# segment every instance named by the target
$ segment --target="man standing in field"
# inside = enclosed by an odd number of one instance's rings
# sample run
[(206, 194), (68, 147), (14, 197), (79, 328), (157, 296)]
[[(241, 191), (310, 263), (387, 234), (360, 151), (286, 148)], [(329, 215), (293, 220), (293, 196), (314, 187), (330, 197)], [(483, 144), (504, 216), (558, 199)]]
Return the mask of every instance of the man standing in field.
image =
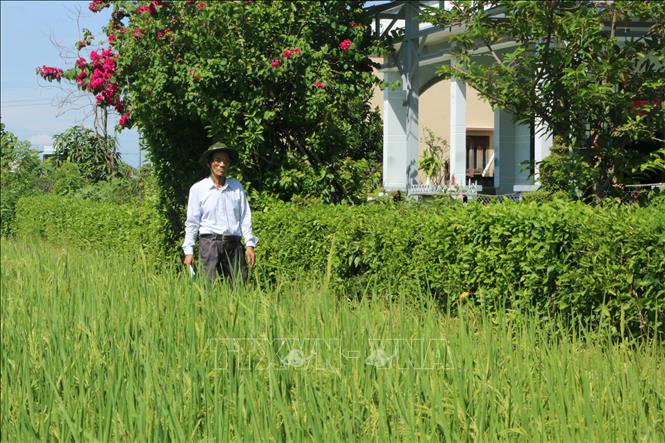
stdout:
[[(199, 234), (199, 258), (205, 274), (209, 282), (213, 281), (218, 273), (225, 279), (233, 279), (240, 275), (244, 284), (247, 279), (247, 263), (253, 267), (255, 263), (255, 247), (259, 239), (253, 235), (252, 228), (251, 213), (243, 186), (237, 181), (227, 177), (228, 168), (238, 160), (237, 152), (220, 143), (215, 143), (200, 157), (200, 163), (209, 169), (210, 175), (192, 186), (189, 193), (183, 250), (185, 255), (184, 261), (185, 265), (192, 266), (194, 262), (193, 250), (197, 234)], [(240, 238), (244, 239), (244, 253)]]

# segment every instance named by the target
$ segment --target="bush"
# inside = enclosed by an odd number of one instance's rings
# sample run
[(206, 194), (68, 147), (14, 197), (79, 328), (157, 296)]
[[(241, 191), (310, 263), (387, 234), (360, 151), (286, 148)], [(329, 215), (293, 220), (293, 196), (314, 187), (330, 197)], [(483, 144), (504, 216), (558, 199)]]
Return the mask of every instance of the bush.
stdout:
[(173, 260), (175, 253), (174, 249), (165, 248), (163, 219), (155, 209), (147, 205), (119, 205), (93, 202), (75, 198), (49, 195), (20, 198), (16, 211), (16, 228), (18, 236), (30, 238), (39, 237), (58, 244), (64, 244), (82, 248), (92, 248), (110, 253), (136, 253), (142, 250), (150, 266), (156, 266)]
[(641, 208), (633, 206), (597, 207), (562, 200), (544, 204), (528, 203), (506, 203), (484, 206), (475, 203), (463, 206), (435, 202), (427, 205), (376, 205), (357, 207), (319, 205), (296, 210), (290, 205), (278, 206), (255, 217), (255, 230), (260, 239), (257, 271), (268, 275), (273, 279), (290, 278), (301, 273), (325, 273), (332, 285), (352, 294), (368, 288), (379, 294), (392, 293), (393, 286), (414, 286), (432, 293), (444, 303), (453, 305), (467, 297), (491, 309), (534, 309), (570, 319), (577, 318), (597, 323), (605, 322), (643, 332), (663, 329), (665, 316), (665, 213), (657, 207)]
[[(259, 238), (257, 274), (274, 282), (299, 277), (304, 273), (324, 275), (331, 287), (350, 296), (369, 292), (381, 296), (395, 293), (397, 287), (432, 293), (442, 304), (452, 306), (470, 300), (491, 310), (524, 309), (596, 324), (609, 323), (622, 332), (650, 333), (665, 330), (665, 214), (660, 204), (645, 208), (621, 205), (593, 207), (577, 202), (559, 200), (547, 203), (503, 203), (484, 206), (474, 203), (464, 206), (444, 201), (433, 201), (426, 205), (389, 203), (362, 206), (274, 204), (267, 210), (254, 212), (255, 232)], [(152, 263), (173, 260), (180, 255), (179, 245), (162, 248), (165, 231), (156, 210), (138, 206), (102, 204), (60, 197), (31, 197), (20, 200), (17, 212), (18, 234), (42, 237), (83, 247), (107, 248), (111, 251), (133, 251), (141, 245)]]
[(59, 195), (71, 195), (78, 191), (85, 184), (85, 180), (78, 165), (72, 162), (66, 161), (59, 166), (55, 171), (55, 183), (53, 187), (52, 192)]

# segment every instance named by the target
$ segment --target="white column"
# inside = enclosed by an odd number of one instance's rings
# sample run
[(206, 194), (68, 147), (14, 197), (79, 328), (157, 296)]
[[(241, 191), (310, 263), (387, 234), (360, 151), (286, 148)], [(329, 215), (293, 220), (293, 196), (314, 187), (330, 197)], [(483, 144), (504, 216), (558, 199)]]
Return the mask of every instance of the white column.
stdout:
[(539, 163), (550, 154), (550, 150), (553, 144), (552, 134), (541, 121), (537, 118), (535, 127), (534, 150), (535, 171), (534, 176), (536, 185), (539, 186), (539, 180), (540, 172)]
[(501, 110), (498, 108), (494, 108), (494, 132), (493, 136), (494, 162), (494, 187), (498, 195), (501, 184), (502, 158), (502, 142), (501, 135), (502, 137), (501, 124)]
[(466, 150), (466, 83), (451, 77), (450, 112), (450, 183), (458, 185), (466, 185), (466, 159), (467, 155)]
[[(388, 191), (406, 191), (406, 176), (405, 171), (407, 166), (406, 153), (406, 109), (404, 105), (406, 97), (405, 91), (401, 88), (394, 90), (387, 88), (384, 91), (383, 148), (383, 186)], [(400, 73), (393, 71), (384, 71), (384, 80), (389, 83), (401, 79)]]
[(419, 147), (419, 123), (418, 119), (419, 107), (418, 73), (419, 69), (419, 25), (418, 16), (420, 11), (417, 3), (407, 1), (404, 5), (405, 15), (405, 39), (400, 54), (403, 61), (402, 82), (405, 91), (406, 121), (406, 172), (407, 187), (418, 183), (418, 167), (417, 163)]
[(419, 93), (417, 86), (419, 52), (418, 45), (418, 8), (416, 3), (405, 3), (405, 38), (398, 56), (398, 65), (400, 72), (394, 71), (384, 71), (386, 83), (401, 81), (401, 88), (393, 91), (388, 89), (384, 90), (384, 152), (383, 166), (384, 176), (383, 180), (384, 188), (388, 191), (398, 191), (406, 192), (409, 186), (417, 184), (418, 176), (418, 168), (417, 164), (419, 135), (418, 126), (418, 107)]
[(504, 194), (513, 192), (517, 190), (524, 190), (532, 187), (529, 178), (530, 172), (528, 167), (525, 163), (530, 159), (530, 129), (529, 125), (518, 124), (514, 122), (512, 113), (496, 108), (495, 113), (494, 143), (495, 155), (495, 187), (498, 193)]

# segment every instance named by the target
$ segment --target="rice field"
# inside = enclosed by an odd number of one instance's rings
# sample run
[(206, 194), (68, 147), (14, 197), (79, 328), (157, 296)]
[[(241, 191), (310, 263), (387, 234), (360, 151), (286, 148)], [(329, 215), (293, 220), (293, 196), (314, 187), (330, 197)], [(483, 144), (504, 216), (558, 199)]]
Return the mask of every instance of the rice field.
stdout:
[(367, 294), (363, 299), (348, 299), (327, 289), (324, 277), (310, 276), (269, 287), (256, 274), (248, 288), (205, 287), (184, 273), (165, 272), (157, 276), (148, 271), (140, 255), (132, 257), (112, 256), (37, 243), (2, 239), (2, 290), (1, 441), (228, 441), (386, 441), (390, 440), (481, 441), (665, 441), (665, 383), (663, 369), (664, 345), (654, 340), (617, 342), (601, 331), (570, 328), (515, 312), (490, 317), (469, 305), (450, 312), (423, 294), (403, 293), (397, 288), (390, 294)]

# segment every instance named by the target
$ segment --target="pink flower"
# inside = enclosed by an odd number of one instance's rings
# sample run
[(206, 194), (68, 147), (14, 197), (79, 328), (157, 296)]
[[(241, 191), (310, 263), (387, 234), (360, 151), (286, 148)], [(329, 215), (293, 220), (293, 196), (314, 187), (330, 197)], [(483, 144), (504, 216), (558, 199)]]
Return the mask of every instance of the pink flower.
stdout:
[(101, 106), (103, 104), (104, 100), (104, 98), (102, 94), (97, 94), (96, 97), (96, 101), (98, 106)]
[(76, 62), (76, 66), (80, 68), (84, 68), (86, 66), (86, 62), (85, 58), (81, 57), (79, 58), (78, 58)]
[(120, 100), (119, 100), (115, 103), (114, 107), (117, 112), (121, 114), (123, 114), (124, 110), (124, 105), (122, 101)]
[(98, 12), (105, 8), (109, 5), (106, 0), (93, 0), (89, 5), (88, 7), (90, 11), (94, 12)]
[(272, 67), (274, 68), (278, 68), (281, 64), (281, 62), (277, 59), (273, 59), (271, 63)]
[(116, 40), (116, 36), (112, 34), (109, 34), (108, 39), (110, 45), (114, 45)]
[(119, 124), (121, 127), (125, 127), (129, 121), (129, 116), (128, 114), (124, 114), (120, 117), (119, 122)]
[(154, 3), (150, 3), (152, 4), (139, 6), (136, 11), (138, 15), (140, 15), (144, 13), (148, 13), (150, 15), (155, 15), (156, 13), (156, 8)]
[(76, 76), (76, 80), (79, 81), (83, 80), (86, 76), (87, 78), (87, 72), (85, 71), (80, 71), (78, 75)]
[(136, 38), (140, 37), (142, 33), (140, 29), (137, 28), (132, 31), (132, 35)]
[(162, 39), (166, 37), (166, 35), (170, 32), (170, 28), (166, 27), (163, 30), (159, 31), (157, 31), (157, 37), (158, 39)]
[(124, 34), (126, 32), (126, 28), (124, 27), (120, 27), (119, 26), (118, 31), (120, 34)]
[(206, 3), (203, 1), (201, 1), (197, 3), (196, 6), (197, 9), (204, 9), (206, 7)]
[(49, 67), (45, 65), (37, 68), (37, 73), (43, 78), (49, 81), (56, 80), (60, 80), (62, 77), (62, 73), (63, 73), (62, 69), (53, 67)]
[(324, 89), (325, 87), (325, 85), (320, 81), (318, 81), (314, 83), (314, 86), (319, 89)]
[(282, 54), (285, 58), (290, 59), (293, 55), (300, 54), (301, 51), (299, 49), (295, 48), (294, 49), (286, 50), (284, 50)]
[(116, 71), (116, 64), (113, 58), (106, 58), (104, 62), (103, 67), (104, 71), (105, 71), (110, 74)]
[(346, 39), (339, 43), (339, 48), (344, 52), (348, 51), (349, 47), (354, 43), (351, 40), (347, 39)]

